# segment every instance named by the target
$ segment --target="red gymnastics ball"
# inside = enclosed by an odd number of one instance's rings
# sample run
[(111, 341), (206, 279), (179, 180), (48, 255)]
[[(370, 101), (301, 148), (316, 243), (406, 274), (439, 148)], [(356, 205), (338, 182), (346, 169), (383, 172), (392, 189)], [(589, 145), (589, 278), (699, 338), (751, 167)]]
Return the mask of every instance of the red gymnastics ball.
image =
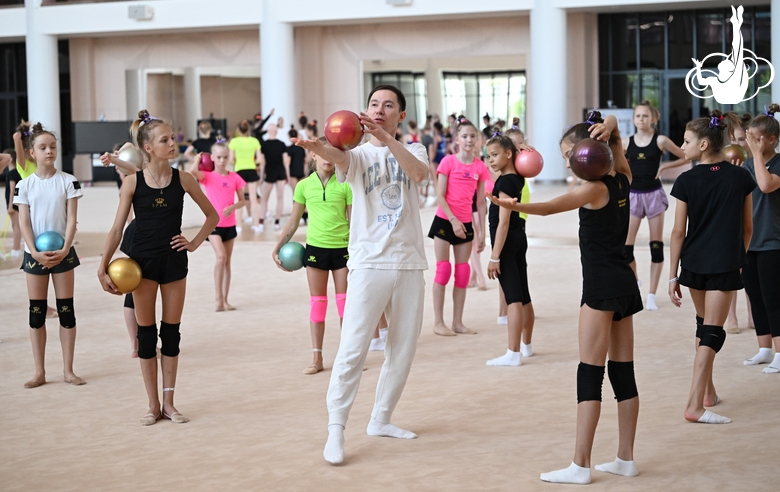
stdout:
[(211, 154), (205, 152), (201, 154), (201, 158), (200, 162), (198, 166), (199, 171), (206, 172), (214, 172), (214, 163), (211, 157)]
[(537, 176), (542, 171), (544, 163), (544, 160), (541, 154), (535, 150), (522, 150), (517, 153), (515, 161), (515, 167), (519, 175), (523, 176), (525, 178), (532, 178)]
[(613, 166), (613, 155), (611, 150), (606, 143), (590, 138), (585, 138), (577, 143), (573, 148), (569, 160), (569, 164), (572, 171), (578, 178), (589, 181), (595, 181), (600, 179), (610, 172)]
[(346, 151), (357, 147), (361, 142), (363, 138), (363, 128), (358, 116), (353, 112), (346, 110), (341, 110), (330, 115), (325, 124), (324, 133), (326, 139), (330, 145), (341, 150)]

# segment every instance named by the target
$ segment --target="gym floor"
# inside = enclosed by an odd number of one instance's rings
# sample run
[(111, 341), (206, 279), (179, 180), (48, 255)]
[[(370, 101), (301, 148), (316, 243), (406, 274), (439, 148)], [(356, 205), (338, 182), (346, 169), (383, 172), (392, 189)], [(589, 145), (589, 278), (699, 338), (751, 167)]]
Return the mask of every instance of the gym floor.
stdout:
[[(468, 291), (464, 322), (479, 334), (445, 338), (434, 335), (430, 290), (434, 270), (428, 270), (424, 325), (415, 363), (392, 423), (420, 434), (412, 441), (368, 437), (365, 433), (383, 354), (371, 351), (346, 432), (346, 464), (333, 468), (322, 459), (327, 420), (325, 395), (339, 336), (335, 301), (329, 306), (324, 352), (326, 370), (312, 377), (301, 374), (311, 358), (308, 322), (308, 290), (304, 272), (285, 273), (275, 268), (269, 257), (277, 234), (272, 229), (256, 237), (246, 228), (235, 247), (230, 301), (238, 311), (214, 312), (212, 272), (214, 253), (207, 243), (191, 255), (176, 397), (177, 408), (192, 420), (181, 426), (165, 420), (146, 428), (137, 423), (148, 407), (137, 360), (131, 358), (121, 299), (103, 292), (95, 276), (101, 250), (116, 209), (116, 188), (97, 186), (85, 189), (79, 208), (78, 250), (83, 264), (76, 270), (75, 306), (79, 324), (74, 370), (89, 383), (78, 388), (63, 383), (56, 321), (48, 320), (47, 384), (34, 390), (22, 386), (34, 373), (28, 330), (25, 278), (16, 259), (6, 261), (0, 275), (0, 374), (0, 474), (3, 490), (246, 490), (559, 490), (567, 487), (540, 482), (539, 473), (568, 466), (573, 454), (576, 407), (577, 323), (581, 284), (576, 212), (529, 220), (529, 278), (537, 316), (533, 344), (536, 353), (518, 368), (486, 367), (485, 361), (506, 352), (506, 328), (497, 324), (497, 282), (488, 280), (488, 291)], [(686, 291), (681, 309), (673, 308), (666, 295), (665, 268), (658, 294), (659, 311), (635, 315), (636, 369), (641, 405), (635, 453), (639, 477), (626, 478), (594, 472), (590, 490), (771, 490), (777, 485), (772, 447), (777, 438), (780, 376), (762, 374), (762, 366), (744, 367), (741, 361), (757, 352), (754, 331), (745, 329), (744, 292), (739, 293), (738, 312), (743, 333), (730, 336), (715, 363), (715, 383), (722, 401), (714, 410), (734, 420), (722, 426), (687, 423), (682, 416), (692, 373), (695, 312)], [(594, 464), (614, 460), (617, 444), (616, 407), (610, 385), (605, 380), (602, 416), (593, 451)], [(649, 267), (647, 227), (643, 223), (636, 252), (646, 296)], [(535, 186), (533, 201), (545, 200), (565, 192), (565, 186)], [(188, 201), (184, 226), (198, 226), (199, 214)], [(425, 234), (436, 209), (427, 207), (422, 213)], [(434, 264), (433, 241), (425, 239), (429, 264)], [(675, 204), (666, 215), (667, 242)], [(444, 319), (451, 320), (449, 291)], [(303, 242), (304, 227), (295, 238)], [(10, 240), (1, 243), (9, 252)]]

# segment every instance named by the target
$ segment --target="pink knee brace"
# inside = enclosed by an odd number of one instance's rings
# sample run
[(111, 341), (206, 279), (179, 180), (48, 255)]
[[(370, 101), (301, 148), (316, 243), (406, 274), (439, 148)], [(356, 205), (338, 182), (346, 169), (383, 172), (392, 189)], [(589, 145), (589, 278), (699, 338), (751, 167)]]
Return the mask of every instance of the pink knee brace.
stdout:
[(440, 261), (436, 263), (436, 269), (434, 281), (436, 284), (443, 285), (447, 285), (451, 275), (452, 269), (451, 264), (447, 261)]
[(469, 264), (467, 263), (461, 263), (455, 264), (454, 283), (454, 287), (463, 289), (467, 287), (470, 280), (470, 273), (471, 273)]
[(327, 308), (328, 302), (328, 296), (310, 296), (310, 321), (317, 323), (324, 322), (326, 317)]
[(337, 293), (336, 296), (336, 301), (339, 317), (343, 319), (346, 300), (346, 293)]

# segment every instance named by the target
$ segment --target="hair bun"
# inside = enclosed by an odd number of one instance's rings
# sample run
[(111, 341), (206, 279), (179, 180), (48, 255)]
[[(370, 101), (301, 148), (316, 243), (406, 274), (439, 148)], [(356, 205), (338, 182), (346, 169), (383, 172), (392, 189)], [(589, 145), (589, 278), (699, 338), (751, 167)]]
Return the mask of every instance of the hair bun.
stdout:
[(39, 121), (32, 126), (31, 132), (34, 134), (40, 133), (45, 131), (41, 123)]
[(137, 116), (139, 120), (143, 121), (149, 118), (150, 115), (146, 109), (142, 109), (144, 110), (139, 111)]
[(780, 112), (780, 104), (775, 103), (771, 103), (767, 108), (767, 112), (773, 115), (778, 112)]
[(710, 113), (709, 117), (715, 117), (720, 118), (724, 115), (723, 114), (720, 110), (716, 109), (713, 109)]

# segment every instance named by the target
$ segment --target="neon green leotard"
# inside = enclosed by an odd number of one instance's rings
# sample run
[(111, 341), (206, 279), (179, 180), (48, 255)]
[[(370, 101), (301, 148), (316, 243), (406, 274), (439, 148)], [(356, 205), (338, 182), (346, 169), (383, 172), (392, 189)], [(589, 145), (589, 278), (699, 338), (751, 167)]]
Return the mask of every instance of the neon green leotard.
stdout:
[(300, 181), (295, 188), (294, 197), (295, 202), (306, 206), (309, 214), (306, 238), (306, 243), (316, 247), (334, 249), (347, 247), (349, 242), (349, 223), (346, 216), (346, 207), (352, 204), (352, 194), (350, 185), (338, 183), (335, 174), (331, 176), (324, 187), (319, 176), (316, 172)]

